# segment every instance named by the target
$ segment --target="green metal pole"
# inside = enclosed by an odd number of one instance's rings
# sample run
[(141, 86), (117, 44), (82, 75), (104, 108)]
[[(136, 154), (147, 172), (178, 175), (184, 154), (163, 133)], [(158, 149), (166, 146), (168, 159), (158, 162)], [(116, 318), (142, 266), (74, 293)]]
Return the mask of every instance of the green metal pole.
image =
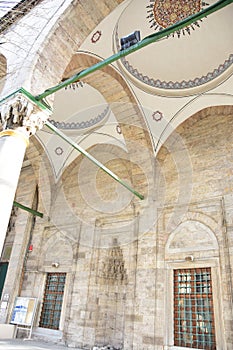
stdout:
[(102, 68), (121, 58), (126, 56), (150, 44), (155, 42), (164, 37), (168, 36), (176, 31), (181, 29), (207, 16), (232, 3), (233, 0), (221, 0), (216, 3), (201, 11), (167, 28), (156, 33), (146, 37), (136, 44), (111, 56), (108, 58), (76, 74), (57, 85), (46, 90), (39, 95), (35, 96), (35, 99), (39, 101), (61, 89), (67, 86)]
[(43, 218), (43, 213), (41, 213), (28, 207), (21, 204), (15, 201), (13, 203), (14, 206), (22, 209), (36, 216), (38, 216), (42, 218)]
[(48, 121), (46, 121), (45, 125), (56, 134), (71, 145), (73, 148), (77, 150), (95, 164), (114, 179), (126, 188), (140, 199), (143, 200), (145, 197), (133, 189), (125, 182), (119, 178), (119, 177), (106, 167), (100, 162), (87, 152), (70, 138)]

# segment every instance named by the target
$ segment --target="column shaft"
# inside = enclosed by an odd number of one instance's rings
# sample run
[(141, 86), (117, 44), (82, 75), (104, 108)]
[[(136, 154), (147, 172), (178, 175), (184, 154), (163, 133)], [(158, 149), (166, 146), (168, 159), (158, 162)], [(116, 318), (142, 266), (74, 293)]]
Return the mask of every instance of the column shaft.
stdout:
[(2, 252), (3, 246), (11, 213), (13, 201), (14, 199), (19, 177), (23, 161), (28, 140), (26, 136), (20, 132), (13, 130), (6, 131), (0, 132), (0, 255)]

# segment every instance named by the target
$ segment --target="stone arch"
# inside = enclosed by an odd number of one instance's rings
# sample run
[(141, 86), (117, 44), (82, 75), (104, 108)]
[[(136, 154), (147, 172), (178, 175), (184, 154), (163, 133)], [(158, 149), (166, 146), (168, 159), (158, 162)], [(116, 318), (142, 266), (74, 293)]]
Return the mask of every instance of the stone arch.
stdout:
[(218, 249), (218, 244), (217, 239), (212, 230), (207, 226), (201, 222), (196, 220), (189, 220), (181, 222), (178, 226), (170, 235), (166, 243), (165, 250), (166, 248), (167, 253), (190, 252), (198, 251), (203, 250), (213, 250)]
[[(165, 142), (157, 155), (157, 159), (162, 168), (164, 177), (166, 181), (166, 194), (165, 202), (175, 205), (186, 205), (186, 212), (190, 203), (218, 197), (231, 192), (232, 188), (230, 184), (232, 180), (232, 174), (230, 170), (231, 161), (232, 137), (232, 125), (233, 106), (226, 106), (220, 106), (208, 107), (198, 112), (178, 126), (174, 133)], [(181, 150), (185, 150), (188, 161), (184, 163)], [(179, 140), (181, 140), (183, 149), (178, 147), (180, 147)], [(180, 193), (183, 188), (183, 193), (181, 198)], [(187, 188), (189, 191), (189, 197), (187, 197)], [(183, 182), (179, 182), (182, 176)], [(208, 163), (208, 172), (206, 165)]]
[(172, 119), (172, 128), (170, 123), (167, 124), (164, 129), (159, 138), (155, 147), (158, 153), (163, 143), (168, 139), (172, 132), (188, 120), (196, 116), (201, 114), (202, 117), (207, 116), (214, 108), (218, 115), (219, 114), (224, 113), (225, 115), (231, 112), (233, 103), (233, 96), (229, 94), (221, 93), (205, 93), (195, 97), (188, 102), (188, 103), (181, 107), (181, 109), (176, 112)]
[[(126, 142), (131, 161), (137, 164), (140, 158), (140, 163), (147, 171), (147, 179), (150, 183), (151, 186), (153, 182), (153, 150), (151, 137), (146, 124), (138, 102), (129, 86), (117, 69), (112, 66), (107, 66), (102, 69), (86, 77), (84, 81), (101, 93), (104, 98), (110, 106), (119, 123)], [(63, 79), (80, 70), (82, 70), (100, 61), (100, 59), (84, 52), (78, 52), (80, 53), (74, 54), (63, 75)], [(135, 174), (133, 180), (135, 184), (139, 184), (140, 180), (141, 174)], [(138, 189), (139, 193), (144, 186), (144, 184)]]
[[(113, 237), (120, 237), (120, 242), (132, 238), (130, 233), (133, 229), (135, 217), (135, 207), (139, 210), (140, 206), (143, 206), (143, 201), (139, 201), (126, 189), (120, 185), (107, 174), (101, 171), (88, 160), (79, 155), (65, 170), (62, 177), (62, 190), (64, 195), (66, 206), (71, 208), (73, 216), (69, 220), (78, 220), (82, 223), (82, 229), (85, 225), (89, 225), (89, 238), (91, 233), (90, 227), (96, 227), (98, 220), (106, 220), (106, 226), (103, 231), (99, 230), (98, 234), (93, 232), (92, 235), (96, 234), (99, 238), (103, 236), (107, 230), (110, 235), (105, 237), (105, 244), (110, 245)], [(102, 162), (106, 161), (106, 166), (124, 180), (131, 180), (132, 186), (142, 194), (146, 193), (147, 187), (147, 180), (137, 164), (133, 164), (126, 156), (125, 151), (115, 145), (107, 144), (95, 145), (88, 149), (88, 152)], [(87, 244), (85, 236), (81, 238), (82, 244)], [(128, 229), (127, 234), (124, 230), (126, 225)], [(97, 240), (95, 244), (103, 244)], [(134, 179), (134, 173), (139, 175)], [(109, 159), (104, 157), (109, 155)], [(128, 235), (125, 239), (124, 235)]]
[(5, 56), (1, 54), (0, 55), (0, 92), (2, 91), (5, 83), (5, 79), (7, 74), (7, 60)]
[[(59, 18), (59, 19), (53, 27), (46, 39), (40, 48), (40, 54), (34, 66), (32, 73), (32, 79), (30, 83), (29, 90), (32, 94), (39, 94), (47, 88), (60, 82), (64, 71), (64, 67), (66, 67), (75, 51), (77, 51), (81, 44), (86, 38), (107, 15), (111, 13), (124, 0), (104, 0), (100, 2), (91, 0), (81, 1), (73, 0), (69, 6)], [(50, 74), (44, 74), (48, 67)]]
[[(177, 128), (179, 132), (183, 130), (185, 126), (189, 127), (192, 126), (200, 120), (213, 115), (220, 116), (225, 116), (232, 115), (233, 113), (233, 101), (232, 99), (232, 104), (228, 103), (216, 105), (214, 103), (210, 105), (209, 104), (203, 108), (198, 110), (198, 111), (190, 116), (188, 115), (187, 119), (182, 122)], [(222, 99), (223, 102), (227, 100), (227, 96), (226, 99)], [(211, 98), (212, 102), (214, 101)], [(230, 102), (230, 100), (227, 101)]]
[[(108, 65), (83, 79), (83, 81), (90, 85), (99, 91), (109, 105), (117, 120), (121, 128), (122, 133), (125, 139), (127, 149), (130, 156), (130, 159), (133, 163), (140, 164), (144, 163), (143, 166), (147, 171), (147, 178), (151, 186), (153, 182), (153, 165), (151, 161), (152, 159), (153, 149), (150, 135), (139, 105), (135, 97), (127, 83), (117, 69), (110, 65)], [(84, 69), (99, 62), (99, 58), (92, 55), (81, 52), (74, 55), (70, 63), (67, 67), (64, 74), (64, 78), (71, 76), (73, 73)], [(136, 174), (132, 180), (135, 183), (139, 183)]]
[[(207, 227), (208, 231), (213, 233), (214, 237), (213, 239), (217, 239), (217, 238), (221, 231), (221, 225), (215, 220), (211, 217), (200, 212), (190, 211), (188, 211), (186, 215), (183, 218), (182, 223), (189, 221), (191, 221), (195, 222), (195, 221), (199, 222), (206, 227)], [(216, 240), (216, 246), (218, 246), (218, 242)]]
[[(151, 186), (151, 195), (153, 191), (153, 152), (151, 140), (144, 118), (138, 105), (137, 101), (128, 85), (118, 71), (118, 70), (111, 66), (107, 66), (103, 70), (96, 72), (92, 75), (85, 78), (85, 82), (100, 92), (109, 105), (121, 127), (121, 131), (124, 136), (128, 153), (128, 158), (130, 161), (127, 165), (128, 173), (133, 173), (130, 179), (134, 188), (139, 192), (148, 197), (148, 187)], [(80, 53), (74, 55), (64, 74), (64, 77), (71, 75), (74, 70), (81, 70), (93, 64), (97, 63), (100, 59), (85, 53)], [(77, 152), (79, 160), (68, 167), (68, 171), (72, 171), (72, 168), (78, 164), (82, 159)], [(143, 169), (147, 175), (141, 174)], [(49, 175), (51, 183), (54, 179)], [(56, 186), (62, 186), (61, 181)], [(113, 153), (112, 147), (108, 145)], [(66, 176), (64, 174), (62, 182)], [(116, 148), (115, 151), (119, 152)]]
[(53, 263), (57, 263), (59, 267), (59, 271), (63, 270), (67, 270), (67, 269), (72, 267), (73, 257), (73, 250), (70, 241), (59, 232), (53, 232), (53, 234), (46, 240), (45, 241), (42, 247), (41, 256), (41, 266), (42, 266), (46, 269), (50, 269), (53, 267)]
[(189, 211), (183, 218), (181, 222), (174, 229), (170, 234), (167, 239), (165, 243), (165, 260), (175, 260), (179, 259), (183, 260), (190, 256), (194, 259), (218, 257), (219, 255), (219, 249), (218, 236), (220, 233), (220, 229), (219, 225), (215, 220), (208, 216), (202, 213)]
[[(118, 70), (111, 65), (107, 65), (100, 70), (98, 70), (84, 78), (83, 81), (90, 85), (100, 92), (111, 108), (122, 128), (122, 132), (126, 138), (126, 140), (129, 133), (128, 129), (135, 127), (134, 132), (130, 131), (130, 140), (137, 140), (143, 146), (147, 146), (151, 152), (152, 150), (152, 144), (143, 115), (137, 100), (123, 76), (119, 72)], [(100, 59), (93, 55), (88, 54), (84, 52), (79, 52), (72, 57), (72, 58), (64, 73), (64, 78), (70, 77), (74, 72), (78, 72), (99, 62), (100, 62)]]
[(51, 166), (48, 158), (45, 151), (42, 146), (39, 140), (36, 136), (32, 136), (28, 147), (26, 150), (25, 158), (29, 161), (32, 167), (37, 184), (38, 184), (39, 196), (38, 210), (43, 212), (44, 217), (49, 216), (50, 212), (50, 208), (52, 203), (52, 186), (54, 181), (53, 178), (53, 174)]

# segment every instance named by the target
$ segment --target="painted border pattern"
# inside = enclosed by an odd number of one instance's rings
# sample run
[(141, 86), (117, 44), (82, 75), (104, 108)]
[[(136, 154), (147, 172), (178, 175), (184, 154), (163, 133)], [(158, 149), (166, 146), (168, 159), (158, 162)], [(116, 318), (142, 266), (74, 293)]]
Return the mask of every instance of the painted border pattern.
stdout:
[(109, 106), (107, 106), (102, 113), (101, 113), (95, 117), (87, 121), (75, 122), (67, 122), (63, 121), (61, 122), (50, 119), (49, 118), (49, 122), (55, 126), (60, 129), (71, 130), (80, 130), (84, 129), (89, 128), (101, 122), (107, 115), (110, 111), (110, 110)]
[(207, 83), (216, 78), (229, 68), (233, 62), (233, 54), (230, 54), (229, 58), (222, 64), (221, 64), (215, 69), (211, 72), (209, 72), (201, 77), (197, 77), (194, 79), (178, 81), (162, 81), (158, 79), (151, 78), (141, 73), (135, 68), (124, 58), (121, 60), (126, 70), (130, 73), (136, 78), (146, 84), (156, 88), (167, 89), (184, 89), (196, 87)]
[[(155, 88), (171, 90), (177, 90), (188, 89), (200, 86), (209, 82), (221, 75), (224, 72), (233, 64), (233, 52), (226, 60), (211, 72), (209, 72), (205, 75), (188, 80), (176, 81), (161, 81), (160, 79), (156, 79), (149, 77), (138, 71), (138, 69), (133, 67), (125, 57), (121, 57), (121, 61), (126, 70), (133, 76), (137, 79), (141, 81), (145, 84)], [(120, 47), (119, 40), (118, 31), (116, 30), (115, 38), (116, 40), (117, 49), (121, 48)]]

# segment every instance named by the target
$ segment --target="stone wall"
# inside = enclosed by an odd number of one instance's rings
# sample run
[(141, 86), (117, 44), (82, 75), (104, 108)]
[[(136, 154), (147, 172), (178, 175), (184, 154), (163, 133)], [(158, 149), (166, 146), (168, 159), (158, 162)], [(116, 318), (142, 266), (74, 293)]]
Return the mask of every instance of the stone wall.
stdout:
[[(232, 140), (232, 121), (233, 111), (232, 107), (212, 107), (199, 112), (177, 128), (176, 135), (172, 135), (165, 144), (158, 156), (159, 163), (162, 168), (163, 180), (166, 185), (166, 192), (164, 196), (164, 206), (159, 209), (158, 234), (158, 247), (157, 264), (162, 265), (158, 270), (160, 290), (159, 302), (163, 310), (159, 319), (163, 317), (165, 328), (165, 342), (168, 347), (172, 342), (172, 329), (170, 325), (172, 321), (172, 316), (169, 310), (173, 304), (168, 296), (172, 281), (171, 272), (174, 268), (188, 268), (204, 266), (211, 266), (216, 289), (214, 294), (216, 332), (218, 347), (222, 349), (232, 348), (232, 317), (233, 313), (232, 304), (232, 261), (231, 252), (232, 240), (231, 225), (232, 189), (230, 185), (232, 181), (232, 154), (231, 150)], [(164, 290), (168, 293), (164, 299)]]
[[(79, 346), (85, 348), (110, 345), (115, 349), (119, 348), (139, 350), (172, 349), (172, 272), (174, 268), (211, 267), (213, 276), (216, 334), (219, 349), (229, 349), (233, 346), (232, 327), (232, 247), (233, 240), (232, 219), (232, 153), (233, 110), (229, 107), (215, 107), (201, 111), (182, 124), (167, 141), (158, 155), (155, 172), (157, 176), (155, 183), (158, 187), (154, 189), (159, 198), (149, 202), (140, 208), (136, 198), (131, 199), (126, 206), (116, 189), (116, 184), (104, 174), (97, 172), (95, 190), (99, 197), (99, 202), (90, 202), (92, 197), (82, 192), (82, 185), (87, 190), (93, 179), (89, 167), (82, 173), (85, 176), (77, 181), (83, 157), (79, 157), (65, 170), (61, 183), (56, 185), (50, 183), (51, 193), (51, 212), (42, 220), (37, 220), (32, 237), (33, 251), (28, 255), (21, 295), (37, 297), (42, 302), (46, 272), (66, 272), (67, 276), (60, 328), (63, 340), (70, 346)], [(114, 159), (108, 165), (123, 177), (133, 173), (133, 167), (123, 159)], [(27, 194), (26, 178), (30, 178), (25, 168), (20, 180), (21, 201)], [(116, 203), (119, 198), (123, 206), (117, 212), (113, 212), (111, 205)], [(143, 215), (146, 211), (150, 225), (146, 227)], [(59, 264), (58, 269), (51, 264), (56, 260)], [(39, 208), (43, 208), (43, 202), (40, 197)], [(35, 323), (38, 327), (40, 310)], [(36, 178), (39, 167), (34, 167)], [(112, 210), (107, 212), (106, 202)], [(36, 147), (30, 151), (35, 155)], [(45, 178), (52, 182), (52, 176)], [(14, 252), (18, 244), (16, 238)], [(25, 254), (21, 251), (21, 259)], [(6, 288), (10, 286), (9, 279)], [(153, 215), (153, 221), (149, 220)]]

